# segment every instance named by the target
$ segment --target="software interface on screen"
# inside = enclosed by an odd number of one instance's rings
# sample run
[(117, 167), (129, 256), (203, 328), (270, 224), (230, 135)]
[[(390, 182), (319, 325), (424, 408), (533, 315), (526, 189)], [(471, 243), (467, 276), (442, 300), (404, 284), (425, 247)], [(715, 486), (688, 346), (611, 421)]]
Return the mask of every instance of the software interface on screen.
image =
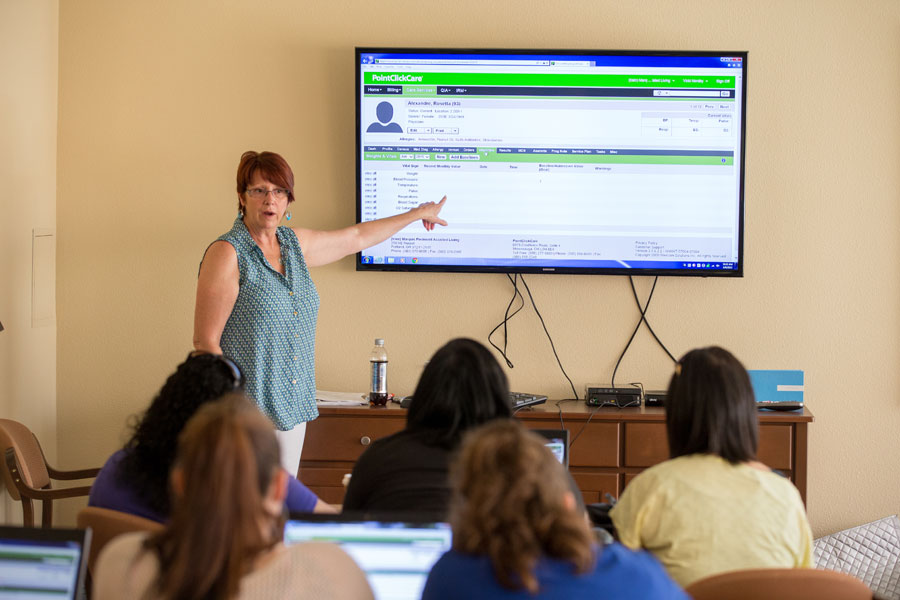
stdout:
[(45, 599), (75, 598), (77, 578), (81, 562), (81, 546), (75, 542), (43, 542), (9, 539), (0, 539), (0, 596), (2, 600), (24, 598), (35, 600)]
[(566, 442), (562, 439), (558, 438), (547, 441), (545, 445), (554, 455), (561, 464), (565, 464)]
[(421, 596), (428, 574), (433, 565), (451, 545), (451, 530), (447, 523), (413, 523), (374, 521), (355, 522), (318, 520), (306, 521), (291, 519), (286, 524), (284, 540), (288, 544), (306, 541), (327, 541), (337, 543), (349, 554), (365, 573), (377, 600), (418, 600)]
[(360, 254), (361, 265), (447, 265), (627, 269), (734, 270), (739, 268), (742, 180), (741, 167), (745, 56), (467, 54), (367, 51), (358, 49), (359, 177), (359, 218), (361, 222), (389, 216), (446, 195), (450, 198), (441, 214), (451, 225), (428, 232), (417, 223)]

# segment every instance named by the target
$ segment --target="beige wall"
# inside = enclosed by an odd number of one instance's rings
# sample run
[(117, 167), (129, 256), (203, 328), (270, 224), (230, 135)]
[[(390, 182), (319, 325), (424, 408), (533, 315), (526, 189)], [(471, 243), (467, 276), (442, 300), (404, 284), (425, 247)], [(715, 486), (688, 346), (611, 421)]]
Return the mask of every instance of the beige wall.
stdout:
[[(900, 490), (896, 433), (900, 428), (900, 278), (896, 257), (900, 248), (900, 5), (896, 2), (600, 1), (308, 2), (130, 2), (87, 0), (60, 6), (58, 365), (60, 450), (68, 464), (99, 463), (122, 441), (124, 420), (143, 407), (190, 346), (196, 267), (206, 245), (229, 227), (234, 215), (233, 172), (241, 152), (250, 148), (279, 150), (292, 164), (299, 177), (295, 221), (316, 229), (345, 226), (354, 220), (354, 45), (705, 49), (750, 50), (746, 199), (746, 276), (740, 280), (665, 278), (660, 282), (648, 317), (675, 354), (713, 342), (730, 348), (752, 368), (799, 368), (806, 371), (809, 406), (817, 417), (810, 434), (809, 514), (817, 535), (899, 512)], [(448, 339), (463, 334), (483, 341), (503, 313), (511, 289), (502, 275), (356, 274), (351, 259), (313, 271), (322, 299), (317, 350), (319, 388), (364, 390), (371, 339), (385, 337), (391, 360), (391, 391), (410, 393), (426, 356)], [(626, 278), (616, 277), (530, 276), (528, 281), (569, 374), (578, 387), (607, 380), (637, 316)], [(529, 309), (511, 322), (511, 384), (517, 390), (571, 396), (533, 311)], [(672, 367), (643, 330), (620, 368), (621, 378), (663, 387)]]
[[(0, 335), (0, 417), (22, 421), (37, 434), (50, 461), (55, 463), (57, 443), (56, 376), (56, 325), (52, 315), (54, 302), (52, 280), (54, 238), (45, 236), (39, 243), (47, 243), (48, 254), (38, 253), (38, 282), (37, 293), (38, 321), (32, 322), (32, 231), (37, 228), (46, 234), (54, 231), (56, 224), (57, 83), (58, 75), (58, 3), (54, 0), (0, 0), (0, 169), (3, 190), (0, 194), (0, 319), (5, 329)], [(21, 523), (21, 507), (10, 502), (5, 491), (0, 491), (0, 522)]]

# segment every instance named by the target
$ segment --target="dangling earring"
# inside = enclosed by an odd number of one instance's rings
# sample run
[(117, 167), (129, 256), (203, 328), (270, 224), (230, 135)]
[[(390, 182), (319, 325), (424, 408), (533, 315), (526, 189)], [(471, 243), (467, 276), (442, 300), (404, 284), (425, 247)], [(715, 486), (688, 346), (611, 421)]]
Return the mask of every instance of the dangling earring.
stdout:
[(292, 219), (292, 215), (291, 211), (287, 211), (285, 215), (285, 219), (288, 221), (290, 221)]

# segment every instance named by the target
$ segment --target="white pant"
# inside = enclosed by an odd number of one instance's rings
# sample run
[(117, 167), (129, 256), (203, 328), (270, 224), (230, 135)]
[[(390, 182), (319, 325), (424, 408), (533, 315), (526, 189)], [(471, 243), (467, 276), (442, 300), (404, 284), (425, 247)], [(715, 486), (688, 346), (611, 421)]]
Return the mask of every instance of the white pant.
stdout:
[(302, 449), (305, 437), (306, 423), (304, 422), (287, 431), (276, 430), (275, 432), (281, 451), (281, 464), (286, 471), (296, 477), (298, 473)]

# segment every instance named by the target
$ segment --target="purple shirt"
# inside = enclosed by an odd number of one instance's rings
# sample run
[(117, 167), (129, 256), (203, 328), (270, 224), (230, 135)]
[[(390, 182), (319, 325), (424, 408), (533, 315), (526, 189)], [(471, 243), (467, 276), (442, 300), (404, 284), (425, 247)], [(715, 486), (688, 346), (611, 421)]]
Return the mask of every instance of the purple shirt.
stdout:
[[(91, 488), (88, 505), (127, 513), (163, 523), (167, 522), (168, 516), (157, 513), (132, 489), (118, 479), (117, 475), (120, 464), (125, 455), (125, 451), (120, 449), (109, 458), (100, 471)], [(285, 504), (289, 512), (312, 512), (318, 500), (317, 496), (292, 475), (288, 480), (288, 489)]]

